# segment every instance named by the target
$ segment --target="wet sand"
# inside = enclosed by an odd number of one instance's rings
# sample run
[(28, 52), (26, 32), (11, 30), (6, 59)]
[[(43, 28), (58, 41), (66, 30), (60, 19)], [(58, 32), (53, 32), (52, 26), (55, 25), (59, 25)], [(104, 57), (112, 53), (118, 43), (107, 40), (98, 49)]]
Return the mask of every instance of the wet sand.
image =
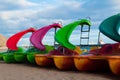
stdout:
[(33, 65), (29, 63), (12, 63), (8, 64), (3, 62), (5, 61), (0, 61), (0, 80), (120, 80), (120, 77), (116, 76), (109, 72), (101, 73), (96, 72), (92, 73), (88, 72), (72, 71), (61, 71), (54, 67), (50, 68), (42, 67), (35, 65)]

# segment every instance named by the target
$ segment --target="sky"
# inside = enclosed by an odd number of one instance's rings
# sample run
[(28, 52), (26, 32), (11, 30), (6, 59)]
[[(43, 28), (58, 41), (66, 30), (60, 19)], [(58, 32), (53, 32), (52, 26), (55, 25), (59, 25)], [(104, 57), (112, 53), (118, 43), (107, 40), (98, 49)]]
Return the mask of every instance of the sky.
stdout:
[[(118, 0), (16, 0), (0, 0), (0, 34), (1, 34), (8, 38), (16, 33), (29, 28), (32, 27), (34, 27), (38, 29), (44, 26), (49, 25), (53, 23), (61, 21), (63, 26), (75, 21), (79, 19), (87, 19), (89, 16), (92, 24), (90, 35), (90, 43), (97, 43), (99, 29), (98, 28), (101, 22), (105, 19), (111, 16), (119, 13), (120, 9), (120, 1)], [(70, 37), (70, 42), (74, 44), (79, 44), (80, 38), (79, 39), (80, 33), (80, 28), (77, 27), (73, 32), (71, 36)], [(54, 40), (54, 34), (53, 29), (49, 31), (43, 40), (43, 43), (46, 44), (53, 44)], [(19, 41), (18, 45), (30, 45), (29, 38), (31, 34), (30, 32), (29, 34), (27, 34)], [(115, 42), (103, 35), (102, 33), (101, 35), (101, 39), (106, 43), (113, 43)]]

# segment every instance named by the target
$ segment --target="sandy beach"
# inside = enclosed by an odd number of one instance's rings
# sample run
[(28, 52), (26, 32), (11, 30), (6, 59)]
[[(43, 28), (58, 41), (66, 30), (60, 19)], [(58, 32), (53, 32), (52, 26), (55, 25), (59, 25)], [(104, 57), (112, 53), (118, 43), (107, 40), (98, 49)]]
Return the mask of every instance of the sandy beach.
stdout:
[(3, 61), (0, 61), (0, 80), (120, 80), (120, 77), (116, 76), (109, 72), (101, 73), (94, 72), (94, 73), (87, 72), (73, 71), (61, 71), (54, 67), (50, 68), (42, 67), (35, 65), (34, 65), (27, 63), (14, 63), (8, 64)]
[[(5, 61), (0, 61), (0, 80), (97, 80), (95, 79), (100, 80), (120, 80), (120, 77), (116, 76), (110, 72), (90, 72), (92, 73), (88, 72), (81, 72), (76, 70), (74, 71), (62, 71), (58, 70), (55, 66), (53, 67), (41, 67), (37, 65), (28, 63), (10, 63), (10, 64), (3, 62)], [(8, 49), (5, 47), (1, 48), (0, 49), (1, 51), (5, 51)]]

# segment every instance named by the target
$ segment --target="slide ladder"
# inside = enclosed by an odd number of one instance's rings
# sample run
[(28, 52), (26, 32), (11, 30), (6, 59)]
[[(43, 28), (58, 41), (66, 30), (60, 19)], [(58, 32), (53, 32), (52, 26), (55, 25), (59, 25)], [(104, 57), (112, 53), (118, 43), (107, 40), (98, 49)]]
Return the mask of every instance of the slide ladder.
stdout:
[[(89, 45), (90, 26), (88, 25), (88, 26), (81, 25), (81, 32), (80, 32), (80, 47), (81, 45)], [(87, 43), (85, 44), (85, 42)], [(81, 44), (84, 43), (84, 44)], [(85, 40), (87, 40), (85, 41)], [(84, 41), (84, 42), (83, 41)]]
[(91, 22), (89, 20), (85, 19), (81, 19), (81, 20), (76, 21), (64, 26), (64, 27), (57, 31), (56, 35), (55, 36), (55, 40), (64, 47), (65, 47), (74, 51), (79, 54), (81, 54), (82, 51), (81, 50), (78, 46), (76, 46), (69, 41), (70, 36), (75, 28), (80, 25), (87, 25), (91, 26)]

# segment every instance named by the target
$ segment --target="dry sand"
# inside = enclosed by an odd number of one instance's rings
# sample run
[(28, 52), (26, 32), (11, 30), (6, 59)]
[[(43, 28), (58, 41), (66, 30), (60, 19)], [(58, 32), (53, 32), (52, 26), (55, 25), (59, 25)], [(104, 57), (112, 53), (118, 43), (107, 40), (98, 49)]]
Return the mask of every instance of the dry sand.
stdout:
[(92, 73), (88, 72), (72, 71), (61, 71), (54, 67), (50, 68), (41, 67), (36, 65), (33, 65), (29, 63), (13, 63), (9, 64), (5, 63), (2, 61), (0, 61), (0, 80), (120, 80), (120, 77), (118, 77), (114, 75), (109, 72), (103, 73), (96, 73), (98, 72), (94, 73), (96, 72)]
[[(3, 61), (0, 61), (0, 80), (120, 80), (120, 77), (113, 75), (111, 72), (101, 73), (96, 72), (92, 73), (88, 72), (72, 71), (61, 71), (54, 67), (50, 68), (42, 67), (28, 63), (12, 63), (8, 64)], [(4, 51), (8, 50), (5, 48), (0, 48), (0, 50)]]

